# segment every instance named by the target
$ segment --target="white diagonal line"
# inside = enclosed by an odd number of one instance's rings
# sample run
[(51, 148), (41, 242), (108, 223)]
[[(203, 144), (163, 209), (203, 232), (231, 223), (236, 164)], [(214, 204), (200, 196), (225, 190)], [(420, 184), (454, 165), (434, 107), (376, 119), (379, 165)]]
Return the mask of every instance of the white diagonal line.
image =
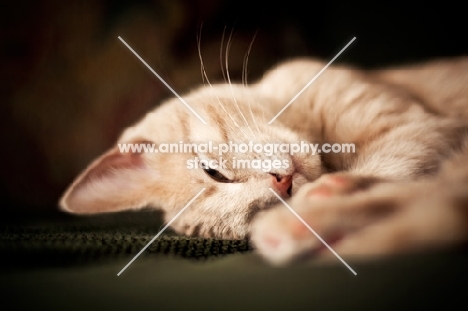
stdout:
[(118, 276), (126, 270), (133, 262), (135, 260), (145, 251), (147, 247), (159, 237), (176, 219), (194, 202), (196, 198), (200, 196), (201, 194), (206, 188), (202, 188), (197, 195), (190, 200), (185, 207), (174, 216), (172, 220), (167, 223), (162, 230), (160, 230), (158, 234), (134, 257), (117, 275)]
[(206, 125), (207, 124), (202, 117), (198, 114), (196, 112), (183, 98), (176, 93), (174, 89), (163, 80), (161, 76), (156, 73), (136, 52), (119, 36), (118, 39), (136, 56), (153, 74), (181, 101), (201, 122)]
[(357, 274), (339, 255), (321, 238), (304, 220), (286, 203), (272, 188), (269, 188), (270, 191), (275, 194), (282, 203), (300, 220), (317, 238), (335, 255), (354, 275), (358, 275)]
[(323, 72), (341, 55), (356, 38), (357, 37), (354, 37), (331, 61), (317, 74), (289, 101), (281, 111), (277, 113), (277, 115), (270, 120), (268, 124), (270, 124), (274, 122), (278, 117), (281, 113), (282, 113), (306, 90)]

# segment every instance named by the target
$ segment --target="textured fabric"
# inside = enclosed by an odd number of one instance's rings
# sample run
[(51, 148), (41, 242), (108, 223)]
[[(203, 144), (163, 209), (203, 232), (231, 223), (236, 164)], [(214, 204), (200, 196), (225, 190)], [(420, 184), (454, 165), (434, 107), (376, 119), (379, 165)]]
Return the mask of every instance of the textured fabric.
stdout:
[(143, 212), (85, 217), (72, 217), (60, 214), (48, 217), (24, 219), (20, 217), (1, 226), (0, 243), (0, 289), (4, 310), (219, 310), (393, 310), (428, 309), (453, 310), (466, 303), (466, 281), (468, 277), (467, 252), (465, 247), (441, 252), (390, 257), (373, 261), (359, 262), (344, 258), (356, 272), (356, 277), (337, 259), (328, 263), (308, 262), (277, 268), (268, 265), (249, 249), (247, 241), (226, 241), (186, 238), (167, 233), (154, 241), (121, 275), (117, 275), (143, 246), (159, 232), (161, 224), (156, 214)]
[[(49, 220), (44, 218), (20, 223), (5, 225), (0, 233), (0, 254), (7, 258), (12, 258), (13, 263), (17, 263), (27, 258), (35, 258), (36, 264), (50, 264), (58, 262), (62, 264), (80, 264), (135, 255), (148, 244), (151, 240), (163, 227), (160, 220), (159, 214), (151, 212), (143, 212), (139, 213), (126, 213), (112, 214), (93, 217), (71, 217), (67, 215), (58, 215), (57, 219)], [(150, 244), (141, 256), (160, 254), (197, 260), (216, 258), (223, 255), (250, 251), (250, 246), (246, 240), (221, 240), (197, 238), (193, 238), (175, 235), (169, 229)]]

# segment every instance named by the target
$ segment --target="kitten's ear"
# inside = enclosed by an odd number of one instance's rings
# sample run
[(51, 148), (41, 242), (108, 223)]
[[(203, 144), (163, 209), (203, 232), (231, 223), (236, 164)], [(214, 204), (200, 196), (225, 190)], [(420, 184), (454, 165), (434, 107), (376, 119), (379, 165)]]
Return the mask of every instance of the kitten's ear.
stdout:
[(148, 192), (150, 188), (154, 188), (154, 182), (157, 177), (157, 173), (150, 167), (144, 157), (143, 153), (132, 152), (124, 153), (120, 152), (117, 146), (101, 156), (89, 165), (83, 173), (81, 173), (67, 190), (60, 200), (60, 205), (61, 209), (67, 212), (81, 214), (88, 214), (118, 211), (143, 207), (147, 204)]

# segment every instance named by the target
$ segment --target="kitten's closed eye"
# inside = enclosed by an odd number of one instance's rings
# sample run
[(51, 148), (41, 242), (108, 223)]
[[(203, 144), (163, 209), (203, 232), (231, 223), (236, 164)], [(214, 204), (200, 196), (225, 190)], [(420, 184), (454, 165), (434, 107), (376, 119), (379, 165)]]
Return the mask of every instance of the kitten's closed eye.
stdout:
[(205, 164), (202, 161), (201, 166), (202, 168), (209, 177), (218, 182), (225, 183), (232, 183), (233, 181), (229, 179), (222, 174), (218, 171), (209, 167)]

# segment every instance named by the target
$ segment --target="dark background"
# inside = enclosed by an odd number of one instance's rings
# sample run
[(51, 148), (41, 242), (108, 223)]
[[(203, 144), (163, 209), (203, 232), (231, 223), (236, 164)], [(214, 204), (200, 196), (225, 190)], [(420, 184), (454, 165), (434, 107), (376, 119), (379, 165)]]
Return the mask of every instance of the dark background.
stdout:
[(0, 121), (1, 163), (0, 188), (4, 211), (10, 214), (28, 215), (57, 211), (57, 199), (75, 176), (93, 159), (113, 144), (124, 127), (129, 126), (164, 99), (172, 95), (160, 82), (116, 37), (121, 36), (178, 92), (182, 93), (201, 82), (200, 67), (197, 50), (197, 33), (201, 30), (201, 49), (211, 82), (222, 81), (219, 53), (224, 29), (227, 38), (233, 29), (233, 35), (229, 61), (231, 75), (234, 81), (240, 81), (244, 56), (254, 35), (258, 31), (249, 60), (249, 81), (257, 78), (269, 67), (280, 61), (297, 56), (313, 56), (329, 60), (353, 37), (358, 38), (336, 61), (370, 68), (415, 62), (437, 57), (449, 57), (468, 54), (466, 11), (463, 6), (440, 2), (436, 4), (423, 3), (419, 5), (345, 2), (285, 1), (281, 2), (196, 0), (152, 1), (51, 1), (3, 1), (0, 10), (0, 88), (1, 100)]
[(253, 81), (274, 64), (296, 56), (315, 56), (328, 61), (356, 35), (356, 41), (335, 61), (370, 68), (417, 62), (438, 57), (450, 57), (468, 54), (466, 11), (463, 4), (454, 5), (448, 2), (411, 4), (322, 1), (271, 1), (219, 0), (115, 1), (106, 0), (72, 1), (55, 0), (33, 1), (0, 1), (0, 141), (1, 145), (0, 203), (0, 289), (5, 306), (14, 305), (21, 309), (41, 308), (51, 310), (210, 309), (301, 310), (330, 309), (391, 310), (424, 306), (452, 310), (467, 291), (462, 285), (467, 279), (466, 251), (418, 255), (359, 264), (346, 260), (359, 274), (353, 277), (340, 262), (330, 266), (296, 265), (283, 269), (276, 269), (265, 264), (254, 254), (237, 254), (203, 265), (194, 263), (197, 254), (215, 256), (247, 250), (230, 241), (160, 236), (121, 277), (115, 275), (162, 228), (150, 211), (88, 217), (72, 217), (58, 212), (57, 201), (69, 183), (89, 162), (114, 144), (121, 131), (172, 94), (116, 37), (122, 36), (180, 95), (202, 82), (197, 47), (197, 33), (201, 32), (201, 49), (211, 82), (223, 81), (219, 59), (222, 35), (233, 32), (229, 61), (232, 80), (240, 81), (244, 56), (254, 35), (258, 31), (249, 60), (248, 80)]

